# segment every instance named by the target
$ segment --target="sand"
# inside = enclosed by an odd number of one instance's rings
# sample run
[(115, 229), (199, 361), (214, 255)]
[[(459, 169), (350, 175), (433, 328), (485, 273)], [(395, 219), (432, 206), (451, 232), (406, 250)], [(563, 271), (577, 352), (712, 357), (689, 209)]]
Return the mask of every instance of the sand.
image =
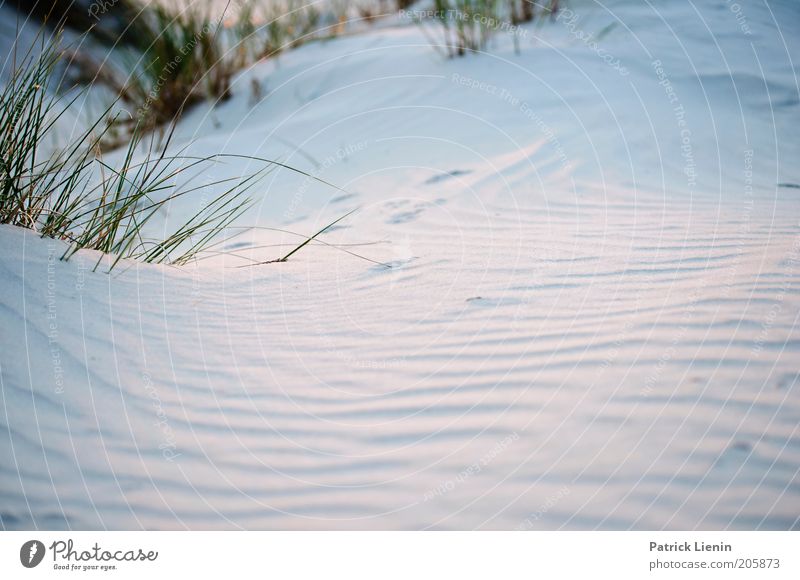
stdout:
[[(285, 263), (236, 267), (278, 257), (302, 237), (271, 230), (244, 230), (205, 260), (180, 268), (125, 262), (108, 275), (108, 259), (86, 250), (61, 263), (62, 244), (10, 226), (0, 226), (0, 516), (4, 529), (796, 529), (800, 523), (800, 334), (800, 178), (797, 115), (798, 8), (790, 2), (742, 6), (738, 14), (725, 3), (640, 3), (619, 0), (601, 6), (575, 0), (557, 21), (522, 29), (518, 55), (509, 35), (499, 35), (486, 53), (447, 61), (417, 28), (400, 18), (374, 31), (303, 47), (242, 73), (228, 102), (193, 109), (180, 123), (175, 145), (195, 154), (224, 153), (277, 157), (340, 187), (341, 192), (285, 170), (271, 172), (255, 193), (256, 205), (237, 225), (287, 229), (307, 236), (353, 208), (359, 210)], [(231, 158), (209, 170), (210, 178), (248, 173), (259, 164)], [(166, 224), (199, 209), (206, 194), (173, 203)], [(253, 82), (263, 89), (254, 103)]]

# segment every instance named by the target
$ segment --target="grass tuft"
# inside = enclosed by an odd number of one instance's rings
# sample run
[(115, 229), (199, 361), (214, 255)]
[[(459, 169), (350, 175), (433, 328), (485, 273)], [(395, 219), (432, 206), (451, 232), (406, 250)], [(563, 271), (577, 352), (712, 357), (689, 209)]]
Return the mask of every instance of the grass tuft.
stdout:
[(443, 30), (445, 50), (450, 57), (463, 56), (468, 53), (485, 50), (490, 39), (499, 31), (508, 30), (523, 23), (555, 14), (559, 8), (559, 0), (543, 0), (539, 3), (535, 0), (434, 0), (434, 8), (437, 22)]
[[(103, 115), (88, 129), (66, 146), (45, 146), (56, 122), (77, 97), (65, 103), (53, 85), (53, 71), (62, 54), (58, 37), (42, 38), (40, 51), (30, 50), (15, 67), (0, 95), (0, 223), (33, 229), (43, 236), (67, 241), (68, 247), (61, 258), (66, 260), (80, 249), (92, 249), (116, 256), (111, 269), (124, 257), (154, 263), (185, 264), (200, 252), (250, 205), (246, 193), (272, 165), (267, 159), (264, 169), (250, 176), (209, 182), (197, 187), (188, 184), (178, 189), (175, 184), (180, 174), (218, 161), (215, 156), (200, 158), (166, 155), (166, 146), (157, 154), (152, 134), (148, 144), (143, 140), (141, 126), (137, 124), (121, 162), (113, 166), (103, 159), (99, 145), (108, 126)], [(178, 198), (200, 190), (218, 192), (193, 215), (172, 231), (154, 237), (151, 223), (155, 216), (166, 212), (170, 203)], [(136, 153), (145, 148), (142, 161)]]

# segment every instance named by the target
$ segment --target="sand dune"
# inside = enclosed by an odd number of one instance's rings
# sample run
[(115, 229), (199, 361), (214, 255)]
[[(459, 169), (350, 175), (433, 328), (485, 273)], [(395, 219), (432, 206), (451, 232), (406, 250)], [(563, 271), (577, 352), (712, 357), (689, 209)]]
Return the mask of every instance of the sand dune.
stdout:
[[(128, 263), (108, 275), (92, 251), (61, 263), (62, 244), (7, 226), (0, 227), (0, 375), (2, 395), (0, 442), (0, 517), (5, 528), (510, 529), (789, 529), (798, 528), (800, 448), (800, 234), (798, 190), (777, 183), (800, 183), (796, 130), (798, 88), (792, 60), (798, 54), (795, 6), (747, 7), (751, 39), (721, 2), (696, 9), (679, 3), (611, 3), (607, 12), (575, 1), (580, 27), (597, 31), (617, 16), (621, 23), (602, 45), (625, 62), (630, 75), (620, 76), (558, 21), (530, 31), (517, 57), (509, 39), (499, 39), (489, 54), (445, 62), (416, 28), (403, 25), (300, 49), (243, 74), (229, 103), (188, 113), (177, 135), (197, 154), (222, 151), (270, 156), (287, 152), (272, 136), (288, 137), (320, 166), (293, 152), (288, 160), (347, 190), (346, 195), (280, 170), (270, 175), (254, 211), (239, 222), (309, 233), (357, 206), (360, 211), (305, 250), (287, 263), (241, 268), (245, 257), (268, 260), (297, 238), (274, 231), (251, 231), (227, 243), (227, 253), (182, 269)], [(692, 129), (687, 157), (678, 117), (652, 61), (660, 60)], [(246, 90), (254, 77), (267, 86), (268, 97), (253, 107)], [(186, 199), (172, 207), (174, 217), (190, 211), (199, 201)], [(247, 163), (230, 161), (219, 172), (248, 171)]]

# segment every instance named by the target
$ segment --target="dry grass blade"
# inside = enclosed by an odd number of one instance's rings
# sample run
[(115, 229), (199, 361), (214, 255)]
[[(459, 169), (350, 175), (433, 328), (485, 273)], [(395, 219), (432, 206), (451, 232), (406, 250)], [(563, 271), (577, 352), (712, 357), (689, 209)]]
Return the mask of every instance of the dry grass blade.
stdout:
[(288, 259), (314, 240), (320, 235), (338, 223), (356, 212), (360, 208), (357, 208), (350, 211), (331, 222), (306, 239), (281, 258), (259, 262), (239, 267), (244, 267), (262, 265), (273, 263), (280, 263), (288, 261)]

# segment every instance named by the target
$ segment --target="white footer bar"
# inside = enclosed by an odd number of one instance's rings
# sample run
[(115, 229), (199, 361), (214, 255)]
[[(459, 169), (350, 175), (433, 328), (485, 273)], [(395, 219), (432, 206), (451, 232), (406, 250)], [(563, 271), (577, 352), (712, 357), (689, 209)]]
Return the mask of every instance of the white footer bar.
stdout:
[(251, 578), (303, 579), (313, 578), (388, 580), (519, 578), (613, 578), (618, 579), (721, 578), (800, 579), (800, 534), (791, 532), (302, 532), (1, 532), (0, 537), (0, 578), (185, 578), (189, 574), (228, 580)]

